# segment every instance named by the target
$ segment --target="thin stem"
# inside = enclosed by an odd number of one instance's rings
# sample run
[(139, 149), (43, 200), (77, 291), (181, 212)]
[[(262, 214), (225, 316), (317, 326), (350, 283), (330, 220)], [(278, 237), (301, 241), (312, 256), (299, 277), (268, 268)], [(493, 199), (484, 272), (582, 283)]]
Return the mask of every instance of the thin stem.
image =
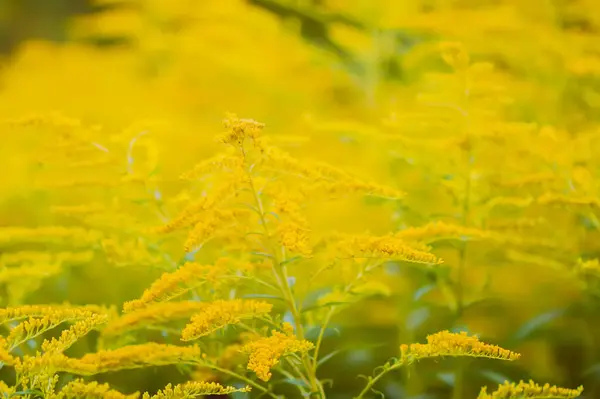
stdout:
[[(286, 359), (287, 363), (300, 375), (304, 378), (301, 379), (303, 380), (305, 384), (310, 385), (309, 383), (302, 374), (302, 373), (295, 364), (288, 359)], [(278, 371), (285, 376), (291, 380), (293, 380), (294, 379), (294, 375), (286, 371), (282, 368), (281, 367)], [(308, 394), (304, 388), (303, 388), (301, 384), (294, 384), (300, 392), (300, 394), (304, 397)]]
[(329, 310), (321, 326), (319, 334), (315, 345), (315, 349), (313, 353), (313, 363), (312, 365), (313, 373), (316, 373), (318, 361), (318, 356), (325, 332), (327, 327), (330, 322), (335, 310), (333, 305)]
[[(329, 310), (321, 326), (318, 338), (316, 343), (315, 348), (313, 355), (313, 372), (316, 373), (318, 360), (318, 354), (320, 350), (326, 329), (329, 324), (337, 306), (332, 306)], [(349, 292), (352, 288), (364, 275), (365, 271), (371, 270), (370, 266), (371, 267), (377, 266), (368, 264), (361, 270), (360, 270), (354, 280), (347, 284), (344, 288), (342, 292), (345, 294)]]
[(454, 388), (453, 389), (452, 399), (462, 399), (466, 396), (464, 395), (465, 387), (466, 365), (465, 359), (458, 359), (458, 363), (455, 374)]
[[(298, 373), (298, 375), (306, 385), (310, 385), (310, 383), (303, 373), (298, 369), (297, 365), (293, 363), (290, 359), (286, 357), (285, 359), (290, 366)], [(285, 376), (290, 379), (295, 379), (294, 375), (288, 372), (281, 367), (276, 370)], [(243, 323), (239, 323), (239, 326), (250, 332), (257, 333), (257, 330)], [(301, 385), (295, 384), (298, 388), (303, 396), (304, 396), (306, 392)], [(264, 318), (258, 318), (276, 327), (272, 322)]]
[(404, 365), (402, 362), (398, 362), (390, 366), (385, 368), (379, 373), (375, 376), (369, 379), (368, 383), (355, 399), (361, 399), (372, 389), (376, 382), (377, 382), (386, 374), (391, 371), (398, 369)]
[[(300, 340), (304, 340), (304, 331), (301, 318), (289, 281), (285, 267), (280, 260), (275, 246), (271, 241), (271, 235), (266, 220), (264, 207), (256, 189), (250, 170), (246, 170), (248, 180), (255, 204), (259, 212), (259, 218), (265, 234), (265, 240), (272, 254), (273, 269), (273, 273), (292, 314), (296, 327), (297, 335)], [(322, 386), (318, 381), (310, 365), (310, 360), (307, 353), (302, 353), (302, 360), (311, 388), (311, 393), (318, 391), (321, 398), (324, 399), (325, 395)], [(246, 158), (245, 152), (242, 146), (242, 154), (245, 160)]]

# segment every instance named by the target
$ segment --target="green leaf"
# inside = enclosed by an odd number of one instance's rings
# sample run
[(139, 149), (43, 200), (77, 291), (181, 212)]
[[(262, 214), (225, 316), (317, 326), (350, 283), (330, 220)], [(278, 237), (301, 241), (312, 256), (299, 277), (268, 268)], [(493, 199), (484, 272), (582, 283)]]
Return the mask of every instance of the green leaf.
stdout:
[(565, 314), (565, 309), (562, 308), (558, 309), (554, 309), (550, 311), (537, 315), (524, 323), (517, 330), (510, 339), (511, 342), (522, 342), (530, 338), (537, 332), (538, 332), (555, 320), (559, 318)]
[(413, 301), (418, 301), (424, 296), (431, 291), (436, 288), (437, 284), (430, 284), (423, 286), (416, 290), (413, 295)]
[(284, 266), (294, 262), (297, 261), (304, 259), (302, 256), (295, 256), (280, 262), (281, 267), (282, 266)]
[(335, 350), (320, 358), (317, 363), (317, 367), (319, 367), (326, 362), (338, 354), (339, 354), (349, 349), (347, 348), (342, 348)]

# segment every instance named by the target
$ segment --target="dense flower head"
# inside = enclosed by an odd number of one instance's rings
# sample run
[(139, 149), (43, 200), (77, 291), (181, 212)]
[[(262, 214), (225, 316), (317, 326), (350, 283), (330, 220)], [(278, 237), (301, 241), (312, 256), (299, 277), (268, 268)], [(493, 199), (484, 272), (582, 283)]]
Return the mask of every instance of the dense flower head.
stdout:
[(167, 323), (174, 320), (187, 318), (206, 307), (208, 303), (195, 301), (173, 301), (171, 302), (159, 302), (153, 303), (145, 307), (124, 314), (118, 318), (113, 320), (102, 330), (102, 334), (106, 336), (114, 336), (128, 332), (133, 330), (159, 326), (164, 323)]
[(235, 299), (233, 300), (220, 300), (209, 303), (201, 310), (193, 316), (182, 332), (182, 340), (187, 341), (196, 339), (202, 336), (207, 335), (228, 325), (236, 324), (245, 319), (249, 319), (262, 316), (268, 314), (272, 309), (272, 304), (263, 301)]
[(126, 302), (123, 306), (123, 311), (126, 313), (136, 310), (142, 309), (156, 302), (166, 301), (175, 298), (208, 281), (213, 283), (222, 271), (218, 268), (208, 265), (202, 265), (195, 262), (187, 262), (173, 272), (166, 272), (147, 289), (144, 292), (140, 298)]
[(227, 387), (215, 382), (201, 382), (191, 381), (182, 384), (174, 385), (170, 384), (153, 396), (147, 393), (143, 394), (143, 399), (175, 399), (192, 398), (209, 395), (228, 395), (237, 392), (250, 392), (252, 388), (248, 386), (241, 388)]
[(256, 140), (263, 129), (265, 125), (252, 119), (241, 119), (231, 113), (224, 121), (224, 126), (228, 131), (219, 137), (219, 139), (222, 143), (233, 145), (240, 147), (246, 138)]
[(500, 384), (494, 392), (488, 394), (486, 386), (482, 389), (477, 399), (516, 399), (537, 398), (541, 399), (546, 398), (552, 398), (556, 399), (565, 398), (577, 398), (583, 393), (583, 386), (576, 389), (571, 389), (552, 386), (547, 383), (542, 386), (531, 380), (528, 382), (521, 381), (518, 383), (509, 383), (507, 380), (504, 384)]
[(94, 314), (88, 318), (78, 321), (72, 325), (69, 329), (62, 331), (58, 339), (53, 337), (51, 340), (45, 340), (42, 345), (42, 350), (45, 352), (53, 352), (62, 353), (75, 343), (79, 339), (94, 329), (96, 329), (105, 324), (109, 319), (107, 315), (101, 314)]
[(401, 354), (401, 361), (410, 363), (423, 358), (450, 356), (460, 356), (483, 357), (513, 361), (519, 359), (520, 354), (508, 350), (497, 346), (481, 342), (477, 336), (470, 336), (466, 332), (454, 333), (447, 331), (442, 331), (427, 336), (427, 344), (421, 344), (417, 343), (408, 345), (404, 344), (400, 346)]
[(71, 321), (85, 319), (90, 317), (94, 314), (105, 313), (107, 310), (99, 306), (90, 305), (88, 306), (75, 306), (67, 304), (62, 304), (58, 305), (26, 305), (14, 307), (0, 308), (0, 323), (10, 322), (32, 317), (47, 317), (53, 320)]
[(114, 370), (139, 368), (151, 365), (157, 366), (184, 363), (193, 363), (199, 361), (201, 357), (201, 352), (199, 348), (195, 346), (181, 346), (165, 344), (151, 343), (145, 343), (145, 344), (131, 345), (112, 350), (102, 350), (95, 353), (89, 353), (78, 359), (74, 359), (72, 363), (77, 370), (81, 370), (81, 374), (94, 374), (108, 372)]
[(425, 246), (409, 242), (392, 234), (383, 236), (363, 235), (351, 236), (341, 235), (335, 245), (336, 251), (343, 257), (355, 258), (372, 257), (376, 257), (401, 260), (411, 262), (437, 265), (443, 263), (442, 259), (429, 252)]
[(315, 346), (310, 342), (305, 340), (300, 340), (294, 335), (293, 328), (289, 323), (283, 325), (283, 332), (273, 330), (271, 336), (254, 340), (246, 344), (242, 350), (249, 355), (248, 369), (254, 371), (259, 378), (264, 381), (269, 381), (272, 375), (271, 369), (277, 365), (282, 357), (292, 353), (301, 352), (307, 352)]
[(83, 397), (81, 398), (116, 399), (136, 399), (140, 396), (139, 392), (131, 394), (123, 394), (113, 389), (106, 383), (102, 384), (94, 381), (87, 383), (80, 379), (78, 379), (70, 382), (61, 389), (59, 393), (52, 397), (52, 399), (65, 399)]

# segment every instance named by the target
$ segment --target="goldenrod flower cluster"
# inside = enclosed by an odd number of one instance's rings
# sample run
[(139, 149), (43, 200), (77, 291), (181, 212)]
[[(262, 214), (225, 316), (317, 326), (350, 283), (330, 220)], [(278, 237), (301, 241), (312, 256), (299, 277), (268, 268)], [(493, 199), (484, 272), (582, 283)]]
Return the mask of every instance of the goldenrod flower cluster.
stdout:
[(68, 305), (50, 306), (30, 305), (21, 307), (0, 309), (0, 323), (4, 323), (18, 320), (28, 317), (28, 319), (21, 322), (11, 329), (5, 341), (5, 344), (9, 351), (17, 347), (28, 340), (32, 339), (61, 324), (67, 322), (75, 322), (71, 330), (65, 331), (58, 341), (54, 340), (52, 344), (58, 350), (59, 347), (64, 347), (61, 351), (67, 348), (76, 340), (81, 336), (86, 334), (89, 330), (107, 322), (108, 315), (100, 311), (100, 307), (69, 307)]
[(283, 332), (273, 330), (271, 337), (262, 338), (252, 341), (243, 347), (241, 350), (249, 355), (248, 369), (254, 371), (259, 378), (264, 381), (269, 381), (272, 375), (271, 370), (279, 363), (281, 358), (292, 353), (305, 352), (311, 350), (314, 346), (311, 342), (299, 339), (294, 335), (293, 328), (288, 322), (283, 325)]
[(166, 301), (180, 296), (201, 284), (208, 282), (215, 282), (217, 277), (223, 271), (218, 268), (208, 265), (203, 265), (193, 262), (187, 262), (176, 270), (170, 273), (166, 272), (147, 289), (144, 292), (140, 299), (129, 301), (123, 305), (123, 311), (127, 313), (135, 310), (142, 309), (156, 302)]
[(431, 253), (422, 245), (416, 244), (412, 244), (401, 238), (394, 235), (377, 236), (367, 235), (362, 235), (358, 236), (341, 236), (339, 240), (335, 245), (336, 251), (341, 257), (358, 258), (364, 258), (375, 257), (399, 260), (410, 262), (436, 265), (443, 263), (443, 260)]
[(80, 338), (88, 334), (91, 330), (96, 329), (100, 326), (105, 324), (109, 319), (107, 315), (103, 314), (92, 314), (91, 316), (75, 323), (68, 329), (62, 331), (59, 339), (53, 338), (49, 341), (45, 340), (42, 345), (42, 350), (47, 353), (53, 352), (58, 353), (62, 353), (75, 343)]
[(90, 375), (109, 372), (113, 370), (117, 370), (132, 369), (151, 366), (192, 363), (198, 362), (201, 358), (201, 352), (199, 348), (194, 346), (189, 347), (185, 347), (173, 345), (152, 343), (131, 345), (112, 350), (102, 350), (95, 353), (89, 353), (78, 359), (55, 358), (57, 370), (63, 370), (82, 375)]
[(175, 301), (173, 302), (157, 302), (140, 309), (131, 311), (113, 320), (102, 330), (102, 334), (106, 336), (114, 336), (128, 332), (133, 330), (159, 326), (175, 320), (188, 318), (193, 314), (199, 312), (207, 306), (206, 302), (186, 301)]
[(234, 299), (229, 301), (220, 300), (209, 303), (199, 312), (192, 316), (190, 323), (186, 325), (182, 332), (182, 341), (188, 341), (193, 340), (218, 330), (228, 325), (234, 325), (245, 319), (249, 319), (268, 314), (272, 309), (272, 304), (263, 301)]
[(170, 384), (153, 396), (147, 393), (143, 394), (143, 399), (172, 399), (193, 398), (208, 395), (228, 395), (237, 392), (250, 392), (252, 388), (248, 386), (243, 388), (225, 387), (217, 383), (211, 382), (188, 382), (186, 383), (173, 386)]
[(109, 399), (136, 399), (140, 396), (139, 392), (131, 394), (123, 394), (111, 388), (108, 383), (102, 384), (94, 381), (87, 383), (80, 379), (70, 382), (62, 388), (58, 394), (51, 396), (52, 399), (88, 398)]
[(478, 337), (469, 335), (465, 332), (456, 333), (452, 333), (448, 331), (442, 331), (437, 333), (427, 336), (427, 344), (421, 344), (417, 343), (408, 345), (404, 344), (400, 346), (401, 356), (400, 361), (410, 363), (421, 359), (433, 357), (456, 356), (486, 357), (489, 358), (513, 361), (520, 358), (520, 354), (508, 350), (495, 345), (487, 344), (480, 341)]
[(242, 146), (245, 139), (248, 138), (254, 140), (258, 138), (265, 125), (252, 119), (247, 119), (239, 118), (235, 115), (231, 114), (224, 121), (224, 126), (226, 129), (226, 133), (225, 133), (217, 139), (223, 143), (232, 145), (238, 147)]
[(557, 399), (564, 398), (577, 398), (583, 393), (583, 387), (572, 389), (562, 388), (548, 384), (542, 386), (530, 380), (529, 382), (510, 383), (506, 382), (502, 384), (493, 392), (488, 395), (486, 386), (482, 389), (477, 399), (523, 399), (530, 398), (549, 399), (553, 398)]

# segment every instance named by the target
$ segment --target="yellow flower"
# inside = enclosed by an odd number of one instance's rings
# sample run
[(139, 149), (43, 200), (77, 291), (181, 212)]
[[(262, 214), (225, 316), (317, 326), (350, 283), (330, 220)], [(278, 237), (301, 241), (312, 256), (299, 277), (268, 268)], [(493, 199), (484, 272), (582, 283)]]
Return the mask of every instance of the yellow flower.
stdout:
[(447, 331), (442, 331), (428, 336), (426, 344), (417, 343), (408, 345), (404, 344), (400, 346), (401, 354), (401, 362), (411, 363), (420, 359), (433, 357), (454, 356), (459, 356), (482, 357), (513, 361), (519, 358), (520, 354), (510, 351), (494, 345), (483, 343), (475, 336), (469, 336), (466, 332), (454, 333)]
[(224, 121), (224, 126), (227, 130), (227, 132), (218, 137), (218, 140), (223, 143), (232, 145), (240, 148), (246, 138), (257, 139), (260, 133), (263, 129), (265, 125), (254, 120), (250, 119), (240, 119), (234, 114), (229, 114)]
[(248, 211), (236, 209), (225, 210), (215, 209), (208, 213), (198, 220), (191, 230), (184, 244), (184, 249), (186, 252), (190, 252), (220, 231), (222, 231), (229, 227), (234, 227), (239, 224), (238, 219), (249, 214)]
[(277, 231), (281, 245), (293, 252), (301, 254), (301, 255), (310, 256), (312, 252), (312, 249), (310, 245), (310, 239), (309, 235), (310, 230), (297, 223), (291, 222), (283, 222), (277, 225)]
[(58, 339), (53, 338), (49, 341), (45, 340), (42, 345), (42, 350), (45, 352), (57, 352), (61, 353), (73, 345), (77, 340), (90, 332), (90, 331), (107, 322), (109, 316), (102, 314), (94, 314), (90, 317), (77, 322), (67, 330), (63, 331)]
[(498, 389), (490, 394), (487, 393), (487, 388), (485, 387), (481, 389), (478, 399), (516, 399), (537, 398), (541, 399), (546, 398), (577, 398), (583, 393), (583, 387), (581, 386), (576, 389), (572, 389), (562, 388), (548, 384), (541, 386), (533, 381), (531, 380), (527, 383), (521, 381), (517, 384), (506, 381), (504, 384), (499, 385)]
[(345, 236), (341, 235), (339, 240), (335, 245), (336, 252), (341, 255), (346, 257), (353, 258), (374, 257), (379, 258), (389, 258), (411, 262), (437, 265), (443, 263), (443, 260), (428, 252), (424, 246), (412, 243), (409, 243), (402, 239), (393, 235), (379, 236), (364, 235), (354, 236)]
[(284, 323), (283, 327), (284, 333), (279, 332), (275, 330), (272, 331), (272, 336), (251, 341), (244, 346), (242, 350), (249, 355), (248, 369), (254, 371), (259, 378), (264, 381), (268, 381), (272, 377), (271, 369), (279, 363), (280, 358), (286, 355), (297, 352), (307, 352), (315, 346), (310, 342), (305, 340), (299, 340), (293, 333), (293, 327), (288, 323)]
[(140, 299), (129, 301), (123, 305), (123, 311), (127, 313), (144, 308), (156, 302), (167, 301), (182, 295), (199, 286), (207, 281), (215, 281), (220, 272), (219, 268), (209, 265), (203, 265), (193, 262), (188, 262), (172, 273), (163, 273), (159, 279), (153, 282), (149, 288), (145, 290)]
[(73, 359), (71, 365), (75, 368), (71, 372), (84, 375), (101, 373), (126, 369), (132, 369), (149, 366), (157, 366), (174, 364), (197, 363), (201, 358), (201, 352), (199, 348), (195, 346), (188, 347), (164, 344), (150, 343), (145, 344), (131, 345), (112, 350), (104, 350), (94, 353), (85, 354), (81, 359)]
[(192, 381), (173, 386), (170, 384), (156, 394), (151, 396), (147, 393), (143, 394), (143, 399), (178, 399), (191, 398), (208, 395), (228, 395), (237, 392), (250, 392), (251, 387), (247, 386), (242, 388), (226, 387), (214, 382), (200, 382)]
[(260, 316), (268, 313), (272, 310), (272, 305), (263, 301), (234, 299), (236, 300), (219, 300), (208, 304), (198, 313), (193, 316), (190, 322), (182, 331), (182, 341), (190, 341), (209, 334), (228, 325), (239, 323), (241, 320)]
[(0, 364), (5, 364), (12, 365), (15, 361), (13, 357), (10, 353), (10, 348), (9, 348), (5, 338), (4, 337), (0, 337)]
[(85, 308), (53, 307), (46, 308), (33, 306), (18, 308), (4, 309), (4, 317), (8, 319), (17, 320), (28, 313), (36, 316), (41, 314), (41, 317), (31, 317), (27, 320), (21, 322), (16, 327), (12, 328), (6, 340), (7, 347), (12, 350), (26, 341), (36, 337), (51, 329), (52, 329), (65, 322), (77, 322), (72, 328), (71, 332), (63, 332), (59, 341), (54, 340), (54, 346), (67, 348), (81, 336), (85, 334), (92, 328), (107, 321), (109, 315), (94, 312)]
[(70, 382), (61, 389), (59, 393), (52, 397), (52, 399), (68, 399), (81, 398), (90, 399), (94, 398), (103, 399), (136, 399), (140, 396), (139, 392), (127, 395), (119, 392), (110, 388), (109, 383), (101, 384), (95, 381), (87, 383), (80, 379)]
[(186, 318), (206, 307), (206, 302), (186, 301), (178, 302), (158, 302), (150, 304), (146, 307), (127, 313), (116, 319), (110, 322), (102, 332), (106, 336), (113, 336), (125, 333), (130, 331), (147, 327), (154, 326), (174, 320)]

